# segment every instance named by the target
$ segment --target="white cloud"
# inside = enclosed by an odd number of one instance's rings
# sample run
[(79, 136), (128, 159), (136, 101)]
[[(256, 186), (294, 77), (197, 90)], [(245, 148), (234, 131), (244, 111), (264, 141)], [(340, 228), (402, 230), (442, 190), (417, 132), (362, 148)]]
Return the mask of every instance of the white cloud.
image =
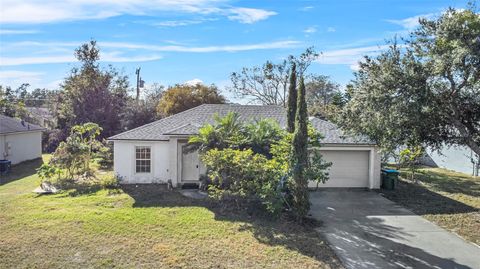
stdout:
[(183, 84), (191, 86), (194, 86), (198, 84), (204, 84), (204, 81), (200, 80), (202, 79), (194, 78), (196, 79), (189, 80), (184, 82)]
[(19, 85), (23, 83), (36, 83), (40, 81), (43, 74), (44, 73), (38, 72), (23, 71), (13, 70), (2, 70), (4, 71), (0, 71), (0, 85), (8, 85), (12, 86), (15, 85)]
[(254, 50), (275, 49), (288, 48), (297, 47), (301, 43), (298, 41), (278, 41), (274, 42), (270, 42), (253, 44), (237, 45), (211, 46), (205, 46), (193, 47), (174, 45), (163, 46), (155, 45), (148, 45), (131, 43), (111, 42), (99, 42), (99, 47), (105, 47), (131, 49), (142, 49), (154, 51), (171, 52), (183, 52), (200, 53), (223, 52), (234, 52)]
[(306, 12), (311, 10), (314, 9), (314, 6), (305, 6), (301, 8), (298, 10)]
[[(119, 42), (98, 42), (99, 47), (104, 49), (101, 54), (101, 61), (108, 62), (141, 62), (158, 60), (163, 57), (154, 53), (161, 52), (174, 52), (197, 53), (235, 52), (255, 50), (278, 49), (297, 47), (302, 44), (298, 41), (286, 40), (288, 41), (281, 41), (251, 44), (215, 46), (193, 46), (193, 47), (178, 45), (154, 45)], [(29, 55), (40, 54), (40, 56), (10, 57), (0, 56), (0, 66), (8, 66), (34, 64), (59, 63), (77, 62), (71, 51), (78, 46), (82, 42), (45, 42), (25, 41), (20, 42), (5, 44), (3, 48), (3, 56), (10, 50), (21, 49), (29, 49)], [(138, 56), (139, 50), (146, 51), (142, 54)], [(137, 55), (130, 55), (129, 52), (135, 52)], [(60, 53), (52, 55), (51, 51)], [(45, 53), (50, 53), (46, 55), (41, 55)]]
[(273, 16), (277, 14), (276, 12), (259, 9), (245, 8), (233, 8), (229, 10), (229, 11), (233, 14), (228, 16), (229, 19), (235, 21), (239, 21), (240, 23), (251, 24), (258, 21), (267, 19), (268, 17)]
[[(104, 42), (98, 41), (97, 43), (100, 48), (115, 48), (119, 49), (144, 50), (163, 52), (183, 52), (200, 53), (223, 52), (235, 52), (253, 50), (273, 49), (292, 48), (300, 46), (302, 42), (293, 40), (284, 40), (282, 41), (275, 41), (262, 43), (246, 44), (225, 45), (219, 46), (193, 46), (171, 45), (153, 45), (136, 43), (118, 42)], [(4, 52), (10, 49), (25, 47), (31, 49), (35, 47), (52, 49), (67, 48), (76, 48), (83, 42), (46, 42), (24, 41), (22, 42), (17, 42), (8, 44), (4, 44)]]
[(0, 35), (12, 35), (29, 34), (35, 34), (40, 32), (36, 30), (27, 30), (9, 29), (0, 29)]
[(229, 19), (238, 21), (242, 23), (251, 23), (268, 18), (268, 17), (276, 14), (275, 12), (259, 9), (239, 7), (233, 7), (227, 3), (231, 0), (121, 0), (66, 0), (62, 1), (52, 0), (24, 0), (20, 1), (16, 0), (2, 0), (2, 7), (0, 11), (0, 23), (21, 23), (30, 24), (95, 19), (103, 19), (115, 16), (124, 15), (151, 15), (160, 12), (187, 14), (213, 14), (227, 16)]
[(74, 62), (75, 58), (72, 53), (72, 55), (66, 55), (44, 56), (38, 56), (16, 57), (0, 57), (0, 66), (14, 66), (19, 65), (36, 64), (57, 63), (61, 63)]
[(350, 69), (353, 71), (359, 71), (360, 69), (360, 67), (358, 63), (350, 65)]
[(425, 18), (429, 19), (433, 18), (436, 14), (432, 13), (428, 14), (424, 14), (411, 17), (403, 19), (399, 19), (399, 20), (394, 19), (386, 20), (388, 22), (401, 26), (407, 30), (412, 30), (419, 26), (419, 19), (421, 18)]
[[(42, 64), (65, 63), (75, 62), (77, 61), (73, 54), (66, 54), (62, 55), (35, 56), (21, 57), (0, 57), (0, 66), (13, 66), (35, 64)], [(111, 53), (103, 52), (101, 62), (142, 62), (158, 60), (163, 57), (157, 55), (139, 56), (122, 56), (120, 52), (109, 52)]]
[(317, 60), (318, 63), (323, 64), (338, 64), (349, 65), (353, 70), (361, 59), (366, 55), (371, 56), (378, 55), (381, 51), (386, 49), (389, 45), (383, 45), (381, 46), (373, 46), (354, 48), (335, 50), (326, 51), (321, 54)]
[(176, 27), (192, 25), (200, 24), (205, 22), (214, 21), (218, 20), (218, 18), (195, 18), (197, 19), (193, 19), (189, 20), (190, 19), (182, 20), (178, 20), (158, 21), (148, 21), (138, 22), (140, 23), (149, 24), (147, 25), (162, 27)]
[(317, 32), (317, 27), (315, 26), (310, 26), (303, 30), (304, 33), (311, 34)]
[(102, 55), (101, 61), (106, 62), (143, 62), (159, 60), (163, 58), (162, 56), (156, 55), (133, 56), (122, 56), (122, 52), (114, 52), (108, 53), (104, 52)]
[(333, 27), (328, 27), (327, 30), (327, 32), (336, 32), (336, 29)]
[(151, 25), (155, 26), (166, 27), (172, 27), (185, 26), (190, 25), (199, 24), (203, 22), (202, 20), (178, 20), (174, 21), (164, 21), (152, 23)]

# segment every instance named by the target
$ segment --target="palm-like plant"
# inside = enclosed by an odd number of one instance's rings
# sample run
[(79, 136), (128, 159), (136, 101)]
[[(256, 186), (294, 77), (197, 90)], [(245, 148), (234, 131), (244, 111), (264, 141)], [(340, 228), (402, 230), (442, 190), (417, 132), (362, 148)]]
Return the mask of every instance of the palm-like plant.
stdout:
[(189, 140), (189, 144), (185, 150), (189, 152), (197, 150), (202, 153), (214, 148), (218, 149), (231, 148), (237, 149), (242, 147), (245, 143), (246, 139), (244, 135), (243, 126), (239, 119), (238, 114), (231, 112), (224, 117), (220, 117), (217, 113), (214, 117), (215, 124), (207, 124), (199, 129), (199, 134), (191, 137)]
[(271, 159), (270, 146), (283, 137), (283, 131), (276, 122), (270, 119), (265, 119), (245, 124), (240, 120), (238, 114), (231, 112), (223, 117), (216, 115), (214, 117), (214, 124), (208, 124), (200, 128), (198, 135), (192, 136), (189, 140), (189, 144), (186, 149), (187, 152), (198, 150), (203, 153), (211, 149), (223, 149), (227, 148), (234, 149), (251, 149), (255, 153), (261, 154)]
[(264, 155), (268, 158), (272, 157), (270, 150), (271, 145), (280, 140), (283, 136), (283, 131), (275, 121), (270, 119), (265, 119), (245, 125), (245, 135), (247, 138), (247, 143), (250, 148), (256, 153)]

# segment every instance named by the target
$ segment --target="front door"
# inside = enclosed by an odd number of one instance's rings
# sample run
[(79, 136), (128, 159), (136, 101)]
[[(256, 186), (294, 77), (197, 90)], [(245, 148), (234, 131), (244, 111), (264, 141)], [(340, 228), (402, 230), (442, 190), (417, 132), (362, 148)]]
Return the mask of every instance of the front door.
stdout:
[(183, 182), (196, 181), (200, 180), (199, 179), (200, 172), (199, 167), (199, 160), (198, 153), (197, 151), (188, 153), (184, 153), (183, 150), (183, 146), (182, 148), (182, 163), (181, 167), (182, 167), (181, 177)]

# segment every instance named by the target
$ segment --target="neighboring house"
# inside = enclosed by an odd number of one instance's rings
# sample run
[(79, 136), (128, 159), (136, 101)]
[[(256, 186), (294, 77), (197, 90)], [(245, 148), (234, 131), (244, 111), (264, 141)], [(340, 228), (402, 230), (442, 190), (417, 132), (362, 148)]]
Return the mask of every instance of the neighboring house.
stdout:
[[(114, 136), (108, 139), (114, 142), (114, 170), (124, 183), (132, 184), (141, 183), (164, 183), (170, 180), (174, 186), (179, 186), (185, 183), (198, 183), (200, 175), (205, 173), (205, 168), (199, 160), (198, 152), (185, 154), (182, 150), (187, 143), (189, 137), (197, 133), (204, 124), (214, 122), (214, 115), (224, 116), (230, 112), (235, 112), (240, 116), (240, 120), (247, 121), (269, 118), (276, 120), (282, 127), (286, 126), (286, 109), (279, 106), (267, 106), (220, 104), (205, 104)], [(377, 147), (365, 138), (344, 137), (342, 132), (332, 123), (315, 118), (310, 118), (312, 125), (325, 136), (321, 150), (325, 159), (334, 163), (330, 170), (330, 178), (326, 184), (320, 184), (320, 187), (356, 187), (376, 189), (380, 187), (380, 158)], [(311, 182), (309, 187), (315, 187), (317, 183)]]
[(451, 170), (468, 174), (473, 175), (478, 174), (478, 170), (480, 158), (474, 154), (472, 150), (467, 147), (463, 146), (445, 146), (438, 150), (427, 150), (428, 154), (437, 166)]
[(56, 127), (56, 122), (55, 118), (48, 108), (42, 107), (26, 107), (26, 109), (28, 113), (28, 118), (27, 120), (33, 123), (35, 123), (41, 126), (46, 128), (53, 129)]
[(33, 159), (40, 158), (42, 153), (42, 131), (46, 129), (39, 126), (31, 124), (9, 117), (0, 114), (0, 159), (10, 160), (14, 164)]

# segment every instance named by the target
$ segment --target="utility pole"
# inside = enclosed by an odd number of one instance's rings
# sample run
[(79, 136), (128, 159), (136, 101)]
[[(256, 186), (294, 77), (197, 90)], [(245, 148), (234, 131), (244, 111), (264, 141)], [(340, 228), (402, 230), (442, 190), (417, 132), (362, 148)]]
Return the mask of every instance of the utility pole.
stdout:
[(140, 91), (140, 72), (141, 68), (139, 66), (136, 70), (137, 81), (136, 82), (136, 99), (137, 103), (139, 101)]

